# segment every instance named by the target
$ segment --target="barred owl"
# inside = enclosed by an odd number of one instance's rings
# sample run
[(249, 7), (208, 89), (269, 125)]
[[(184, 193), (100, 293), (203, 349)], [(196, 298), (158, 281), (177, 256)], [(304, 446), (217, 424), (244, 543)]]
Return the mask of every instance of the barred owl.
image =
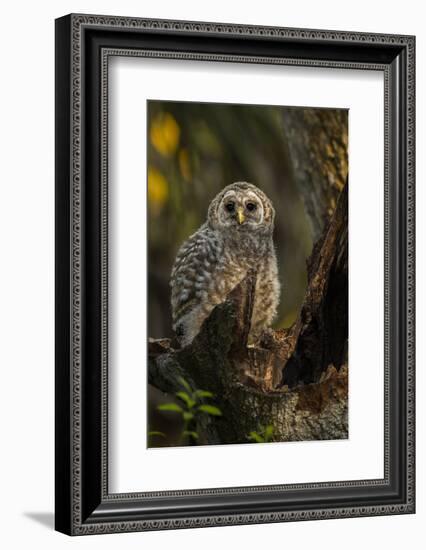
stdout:
[(273, 241), (273, 229), (275, 212), (271, 202), (263, 192), (252, 184), (244, 182), (236, 182), (224, 188), (212, 201), (208, 209), (207, 221), (192, 235), (183, 244), (178, 252), (171, 274), (171, 298), (173, 326), (177, 338), (182, 346), (188, 345), (198, 333), (204, 320), (208, 317), (215, 306), (225, 301), (228, 295), (244, 278), (250, 269), (257, 269), (257, 278), (251, 328), (249, 336), (249, 343), (255, 343), (265, 328), (270, 326), (276, 314), (280, 292), (276, 256)]

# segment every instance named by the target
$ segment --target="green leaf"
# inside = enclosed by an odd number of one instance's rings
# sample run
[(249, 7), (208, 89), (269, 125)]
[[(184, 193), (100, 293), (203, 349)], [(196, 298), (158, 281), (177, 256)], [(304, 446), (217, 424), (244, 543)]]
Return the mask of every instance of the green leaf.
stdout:
[(187, 390), (191, 395), (193, 390), (189, 384), (183, 377), (179, 376), (178, 379), (179, 381), (186, 390)]
[(183, 411), (182, 407), (175, 403), (166, 403), (164, 404), (158, 405), (157, 409), (161, 411), (169, 411), (182, 413)]
[(274, 432), (274, 429), (272, 425), (267, 425), (264, 431), (264, 435), (265, 441), (269, 441), (272, 437)]
[(149, 431), (148, 434), (148, 436), (158, 436), (166, 438), (166, 434), (162, 433), (164, 432), (156, 431)]
[(249, 433), (248, 439), (253, 441), (257, 443), (263, 443), (265, 442), (263, 437), (261, 436), (256, 432), (253, 431)]
[(176, 396), (180, 398), (183, 402), (184, 401), (188, 408), (191, 409), (196, 403), (187, 393), (183, 391), (180, 391), (176, 393)]
[(193, 431), (186, 431), (186, 429), (183, 433), (184, 436), (192, 437), (194, 439), (198, 439), (199, 437), (197, 432)]
[(194, 415), (192, 413), (185, 411), (183, 413), (183, 417), (185, 421), (189, 421), (189, 420), (193, 419)]
[(211, 405), (207, 405), (203, 404), (198, 407), (198, 410), (214, 416), (220, 416), (223, 414), (222, 413), (218, 407)]
[(194, 393), (194, 397), (203, 398), (213, 398), (214, 396), (214, 394), (208, 391), (204, 390), (196, 390)]

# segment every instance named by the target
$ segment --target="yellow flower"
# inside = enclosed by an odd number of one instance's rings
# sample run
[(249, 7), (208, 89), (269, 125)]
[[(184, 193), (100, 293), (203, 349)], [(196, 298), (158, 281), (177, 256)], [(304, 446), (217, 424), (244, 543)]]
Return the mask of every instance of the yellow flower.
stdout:
[(174, 117), (168, 113), (161, 113), (155, 117), (151, 124), (150, 133), (150, 141), (157, 151), (164, 156), (169, 157), (173, 155), (178, 147), (180, 135), (180, 129)]
[(189, 158), (189, 154), (187, 150), (188, 149), (181, 149), (178, 156), (180, 172), (185, 180), (190, 181), (191, 179), (191, 167)]
[(160, 212), (164, 205), (167, 201), (169, 193), (169, 189), (167, 180), (161, 172), (156, 168), (151, 166), (148, 170), (148, 196), (149, 206), (156, 215)]

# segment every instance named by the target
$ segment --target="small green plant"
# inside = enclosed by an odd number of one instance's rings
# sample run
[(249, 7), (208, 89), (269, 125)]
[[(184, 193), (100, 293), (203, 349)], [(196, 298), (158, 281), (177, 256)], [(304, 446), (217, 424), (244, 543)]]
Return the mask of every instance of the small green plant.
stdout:
[(271, 441), (274, 433), (274, 429), (272, 425), (268, 425), (265, 427), (259, 425), (258, 431), (251, 431), (248, 436), (248, 440), (257, 443), (266, 443)]
[(167, 411), (177, 413), (182, 416), (183, 424), (183, 428), (181, 436), (181, 442), (188, 438), (190, 442), (194, 443), (199, 439), (199, 435), (196, 430), (197, 422), (201, 415), (221, 416), (222, 412), (217, 406), (205, 403), (205, 400), (214, 398), (214, 394), (205, 390), (193, 390), (188, 382), (182, 376), (178, 379), (184, 390), (176, 392), (176, 396), (182, 404), (172, 402), (159, 405), (157, 409), (161, 411)]

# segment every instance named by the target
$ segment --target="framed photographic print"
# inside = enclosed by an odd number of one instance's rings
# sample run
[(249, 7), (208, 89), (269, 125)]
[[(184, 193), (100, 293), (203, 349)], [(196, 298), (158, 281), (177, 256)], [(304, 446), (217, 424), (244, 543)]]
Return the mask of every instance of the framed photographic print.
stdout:
[(72, 14), (56, 20), (56, 529), (71, 535), (410, 513), (414, 513), (414, 154), (415, 148), (414, 37)]

